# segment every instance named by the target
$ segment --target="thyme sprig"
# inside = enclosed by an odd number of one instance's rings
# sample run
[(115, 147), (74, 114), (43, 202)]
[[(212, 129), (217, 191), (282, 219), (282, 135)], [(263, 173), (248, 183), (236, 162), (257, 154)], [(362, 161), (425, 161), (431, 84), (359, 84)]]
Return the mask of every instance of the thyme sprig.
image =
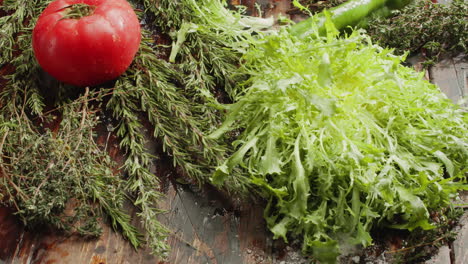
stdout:
[(467, 54), (468, 32), (468, 24), (467, 20), (468, 8), (468, 2), (461, 0), (455, 0), (448, 5), (440, 4), (435, 4), (428, 0), (419, 0), (399, 11), (393, 11), (392, 15), (388, 18), (375, 18), (369, 22), (368, 33), (374, 41), (385, 47), (394, 48), (396, 54), (403, 54), (404, 52), (421, 53), (427, 58), (426, 64), (429, 65), (437, 61), (441, 54), (446, 52)]
[[(121, 210), (125, 195), (124, 183), (122, 179), (115, 176), (112, 170), (115, 166), (109, 155), (94, 142), (95, 134), (93, 129), (97, 124), (96, 109), (88, 104), (90, 94), (87, 92), (73, 103), (64, 105), (61, 114), (42, 117), (48, 121), (37, 126), (28, 115), (28, 106), (7, 103), (0, 116), (0, 130), (3, 134), (2, 143), (0, 147), (2, 160), (0, 167), (2, 174), (0, 181), (0, 192), (4, 195), (5, 203), (13, 206), (24, 224), (31, 226), (47, 224), (69, 233), (77, 233), (94, 237), (102, 233), (98, 219), (104, 217), (103, 212), (110, 217), (115, 228), (121, 228), (128, 239), (137, 246), (141, 243), (137, 230), (130, 223), (130, 217)], [(59, 127), (54, 125), (57, 118), (61, 120)], [(5, 102), (5, 93), (1, 100)], [(13, 94), (14, 97), (22, 94)]]
[[(468, 2), (461, 0), (455, 0), (448, 4), (434, 3), (429, 0), (417, 0), (400, 10), (391, 11), (390, 16), (383, 16), (376, 14), (361, 22), (361, 26), (365, 27), (367, 32), (375, 42), (382, 46), (395, 49), (395, 53), (400, 55), (406, 52), (414, 54), (419, 53), (425, 57), (425, 66), (430, 66), (437, 62), (440, 56), (445, 53), (451, 53), (452, 55), (463, 54), (467, 55), (468, 31), (468, 24), (467, 20), (468, 6)], [(331, 8), (347, 0), (333, 0), (327, 1), (307, 0), (297, 1), (306, 7), (305, 14), (315, 13), (327, 8)]]

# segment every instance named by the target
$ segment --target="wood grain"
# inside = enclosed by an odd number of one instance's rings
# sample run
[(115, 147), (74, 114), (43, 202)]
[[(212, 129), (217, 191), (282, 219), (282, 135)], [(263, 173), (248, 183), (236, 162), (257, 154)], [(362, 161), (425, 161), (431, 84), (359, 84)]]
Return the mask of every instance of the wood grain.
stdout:
[[(103, 224), (103, 234), (99, 239), (91, 240), (85, 240), (77, 236), (65, 236), (48, 231), (35, 230), (31, 231), (26, 230), (12, 214), (10, 210), (5, 208), (0, 209), (0, 263), (57, 263), (97, 263), (101, 264), (110, 263), (205, 263), (273, 263), (271, 256), (267, 257), (271, 251), (270, 246), (265, 242), (268, 235), (261, 214), (262, 208), (252, 205), (246, 206), (238, 216), (235, 212), (228, 212), (215, 201), (210, 201), (201, 193), (184, 186), (171, 186), (166, 194), (162, 207), (168, 209), (168, 213), (162, 215), (160, 220), (164, 223), (173, 231), (168, 241), (172, 248), (171, 253), (166, 261), (151, 255), (147, 249), (136, 250), (116, 232), (112, 231), (108, 225)], [(129, 210), (135, 217), (136, 210), (129, 205)]]
[[(279, 241), (273, 241), (265, 226), (262, 214), (263, 209), (262, 204), (247, 203), (235, 208), (216, 198), (212, 189), (166, 182), (166, 196), (159, 206), (168, 212), (159, 216), (160, 220), (173, 232), (167, 240), (172, 249), (167, 259), (152, 256), (146, 248), (136, 250), (107, 224), (102, 222), (103, 234), (99, 239), (88, 240), (75, 236), (65, 236), (50, 230), (27, 230), (8, 208), (0, 207), (0, 264), (6, 263), (31, 264), (39, 263), (108, 264), (185, 263), (189, 264), (202, 263), (224, 264), (235, 263), (280, 263), (286, 261), (290, 263), (303, 263), (307, 261), (296, 252)], [(255, 2), (260, 6), (263, 16), (286, 14), (290, 8), (290, 0), (231, 0), (231, 4), (241, 4), (247, 6), (249, 15), (259, 15)], [(454, 80), (454, 74), (460, 75), (452, 62), (448, 63), (432, 70), (431, 76), (451, 98), (456, 99), (460, 91)], [(155, 163), (153, 170), (157, 175), (164, 177), (162, 168), (172, 165)], [(137, 209), (128, 204), (127, 210), (133, 217), (133, 223), (138, 226)], [(110, 152), (120, 162), (122, 158), (114, 147)], [(0, 72), (0, 76), (12, 70), (4, 67)], [(112, 144), (115, 138), (104, 137)], [(150, 148), (158, 148), (157, 143), (153, 142)], [(5, 81), (0, 79), (0, 90)]]

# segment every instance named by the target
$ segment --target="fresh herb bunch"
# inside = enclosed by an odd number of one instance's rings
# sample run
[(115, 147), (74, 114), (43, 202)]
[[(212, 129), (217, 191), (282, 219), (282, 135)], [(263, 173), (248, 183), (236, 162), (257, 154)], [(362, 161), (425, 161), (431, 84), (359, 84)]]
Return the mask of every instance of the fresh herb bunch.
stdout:
[[(121, 205), (124, 196), (129, 196), (140, 210), (139, 216), (148, 236), (149, 245), (157, 255), (167, 252), (168, 246), (164, 241), (169, 231), (158, 221), (158, 202), (162, 195), (159, 191), (159, 179), (148, 170), (154, 158), (145, 147), (146, 139), (142, 133), (148, 122), (155, 140), (162, 142), (164, 153), (172, 158), (177, 171), (199, 183), (206, 182), (216, 165), (223, 159), (228, 147), (225, 143), (207, 138), (205, 133), (220, 124), (221, 113), (216, 106), (216, 99), (228, 101), (235, 92), (236, 81), (244, 77), (230, 75), (239, 65), (239, 51), (246, 47), (240, 40), (248, 38), (256, 26), (250, 26), (252, 21), (242, 21), (242, 16), (227, 10), (222, 2), (213, 0), (197, 1), (142, 0), (132, 2), (146, 10), (142, 16), (146, 24), (139, 52), (129, 70), (115, 82), (110, 92), (97, 86), (95, 96), (80, 94), (78, 101), (71, 101), (65, 90), (72, 88), (59, 85), (58, 91), (52, 90), (36, 62), (31, 47), (31, 32), (39, 13), (52, 1), (19, 1), (5, 0), (0, 8), (5, 14), (0, 20), (1, 47), (0, 68), (3, 75), (0, 102), (2, 126), (2, 143), (0, 164), (3, 169), (0, 190), (3, 203), (14, 207), (25, 224), (44, 223), (65, 230), (98, 235), (97, 218), (108, 215), (114, 227), (120, 229), (134, 246), (139, 246), (142, 238), (131, 224)], [(127, 156), (119, 175), (109, 173), (114, 166), (105, 152), (94, 144), (95, 137), (90, 135), (99, 122), (94, 116), (105, 113), (112, 113), (114, 130), (120, 141), (120, 147)], [(245, 193), (247, 182), (241, 173), (224, 188), (232, 193)], [(41, 129), (41, 124), (54, 116), (59, 116), (63, 119), (58, 132)], [(33, 141), (36, 145), (20, 169), (13, 164)], [(65, 213), (70, 202), (77, 200), (83, 207), (70, 218)], [(101, 104), (87, 107), (87, 101), (94, 97), (102, 98)], [(153, 39), (174, 42), (171, 51)], [(57, 197), (56, 203), (48, 204), (54, 193), (67, 194)], [(27, 181), (22, 179), (37, 172), (41, 173)], [(59, 158), (58, 152), (68, 150), (68, 155)], [(98, 189), (103, 183), (111, 185), (109, 189)], [(43, 110), (57, 108), (53, 115)], [(83, 113), (85, 118), (83, 122), (75, 112)], [(71, 138), (82, 138), (80, 142), (70, 142)], [(86, 228), (74, 225), (86, 222)], [(97, 172), (102, 173), (102, 178), (96, 179)], [(51, 168), (47, 169), (48, 164), (56, 164)], [(82, 121), (85, 127), (78, 129)]]
[(461, 0), (454, 0), (448, 5), (433, 3), (428, 0), (418, 0), (411, 4), (401, 10), (393, 11), (390, 17), (386, 18), (376, 18), (369, 21), (367, 31), (374, 41), (385, 47), (394, 48), (396, 54), (403, 54), (404, 52), (421, 53), (426, 56), (429, 60), (436, 61), (440, 54), (448, 52), (454, 54), (461, 53), (468, 54), (467, 46), (468, 40), (468, 2)]
[(220, 185), (234, 174), (232, 170), (241, 168), (249, 173), (251, 183), (256, 185), (268, 202), (264, 214), (268, 226), (276, 238), (287, 240), (289, 235), (302, 237), (304, 250), (325, 263), (334, 263), (342, 245), (370, 245), (372, 241), (369, 231), (373, 226), (382, 225), (409, 230), (434, 228), (428, 221), (430, 210), (437, 210), (448, 205), (459, 189), (467, 188), (465, 174), (468, 170), (468, 115), (465, 109), (453, 104), (436, 86), (424, 80), (421, 74), (401, 65), (404, 58), (392, 54), (391, 50), (372, 44), (371, 39), (360, 31), (355, 31), (345, 37), (337, 37), (339, 32), (329, 24), (327, 37), (315, 36), (299, 40), (285, 30), (267, 37), (251, 47), (244, 57), (243, 70), (252, 77), (244, 84), (245, 91), (232, 105), (226, 106), (228, 114), (222, 126), (210, 135), (214, 138), (221, 138), (225, 133), (235, 130), (242, 131), (232, 144), (237, 150), (219, 166), (213, 177), (213, 183)]
[[(51, 1), (6, 1), (0, 7), (7, 14), (0, 19), (2, 53), (0, 59), (0, 66), (6, 73), (6, 81), (1, 91), (0, 103), (2, 120), (13, 125), (4, 128), (4, 136), (1, 165), (3, 169), (1, 188), (6, 204), (15, 207), (17, 213), (26, 225), (38, 223), (49, 225), (67, 231), (77, 230), (83, 233), (99, 235), (98, 220), (104, 214), (109, 216), (113, 227), (121, 230), (123, 234), (135, 246), (141, 245), (142, 237), (133, 226), (129, 225), (129, 219), (122, 207), (122, 200), (128, 190), (119, 176), (109, 174), (114, 165), (106, 154), (96, 146), (90, 132), (98, 122), (88, 110), (84, 110), (83, 128), (77, 129), (77, 117), (73, 110), (80, 110), (64, 96), (61, 88), (54, 96), (54, 91), (48, 87), (41, 93), (42, 73), (34, 58), (31, 43), (32, 28), (40, 13)], [(141, 208), (141, 216), (147, 216), (146, 226), (149, 230), (150, 244), (156, 253), (163, 253), (168, 247), (161, 237), (168, 233), (155, 217), (159, 211), (155, 205), (160, 194), (157, 190), (158, 182), (157, 177), (152, 177), (150, 186), (146, 181), (147, 191), (142, 193), (146, 198), (146, 207)], [(58, 133), (40, 129), (42, 122), (51, 118), (51, 114), (44, 114), (45, 97), (56, 97), (55, 105), (46, 106), (61, 109), (53, 115), (63, 116)], [(28, 151), (28, 157), (22, 161), (23, 167), (13, 166), (18, 158), (14, 152)], [(84, 208), (72, 213), (73, 217), (67, 217), (66, 210), (73, 201), (78, 201), (78, 205)], [(60, 151), (68, 149), (69, 154), (63, 157), (59, 156)], [(32, 174), (38, 174), (28, 181), (21, 179)], [(50, 203), (53, 194), (57, 194), (56, 203)], [(26, 149), (31, 142), (37, 144), (34, 148)], [(102, 90), (95, 96), (102, 97), (106, 90)], [(141, 146), (143, 142), (133, 141), (134, 145)], [(77, 144), (72, 141), (78, 138), (83, 139)], [(74, 225), (85, 222), (85, 227)], [(49, 164), (55, 169), (46, 169)], [(102, 109), (95, 109), (96, 113)], [(83, 105), (88, 104), (82, 100)], [(30, 201), (30, 196), (35, 198)]]
[[(114, 228), (121, 228), (125, 235), (133, 244), (137, 245), (142, 242), (135, 228), (130, 225), (130, 216), (121, 210), (125, 196), (124, 181), (112, 172), (116, 166), (106, 152), (96, 145), (93, 128), (97, 125), (96, 109), (89, 105), (88, 100), (99, 100), (97, 93), (91, 94), (87, 93), (72, 103), (64, 105), (61, 109), (61, 116), (37, 116), (31, 119), (25, 110), (29, 108), (24, 105), (8, 104), (0, 116), (0, 130), (2, 137), (0, 145), (0, 153), (2, 154), (0, 188), (5, 203), (12, 205), (23, 222), (31, 227), (44, 224), (53, 226), (68, 233), (76, 233), (93, 237), (102, 233), (98, 220), (106, 215), (112, 219)], [(25, 94), (8, 93), (8, 96), (21, 97)], [(40, 125), (36, 125), (39, 118), (47, 118)], [(60, 119), (60, 128), (55, 126)], [(4, 100), (7, 93), (2, 93)], [(96, 202), (102, 206), (95, 206)]]
[[(151, 125), (154, 138), (162, 142), (163, 151), (172, 158), (174, 164), (182, 174), (194, 180), (199, 184), (206, 182), (216, 166), (228, 151), (228, 145), (223, 142), (212, 140), (205, 136), (207, 132), (220, 123), (221, 115), (218, 108), (214, 107), (216, 101), (222, 97), (228, 100), (235, 91), (236, 81), (243, 77), (231, 75), (239, 63), (239, 50), (246, 45), (238, 44), (240, 40), (247, 38), (256, 27), (246, 30), (247, 24), (239, 23), (241, 15), (226, 10), (220, 1), (214, 0), (196, 1), (192, 0), (176, 1), (145, 1), (135, 1), (145, 8), (144, 19), (148, 25), (138, 54), (133, 65), (115, 85), (116, 91), (108, 101), (107, 109), (112, 112), (116, 123), (116, 133), (121, 139), (120, 146), (127, 152), (127, 159), (123, 167), (128, 174), (128, 190), (135, 195), (135, 205), (142, 209), (140, 216), (149, 234), (153, 236), (153, 250), (158, 253), (163, 246), (164, 229), (157, 219), (157, 201), (160, 195), (155, 189), (159, 185), (157, 177), (151, 174), (148, 169), (152, 157), (145, 149), (145, 139), (142, 135), (143, 121), (147, 120)], [(248, 182), (240, 172), (237, 177), (233, 177), (224, 189), (232, 194), (242, 194), (248, 189)], [(169, 39), (172, 44), (170, 53), (165, 53), (165, 46), (154, 43), (151, 32), (157, 32), (156, 37)], [(225, 20), (231, 20), (229, 30), (226, 26)]]
[[(45, 113), (46, 103), (44, 95), (51, 96), (51, 86), (42, 92), (40, 69), (34, 58), (31, 43), (32, 26), (41, 12), (51, 1), (6, 1), (2, 3), (1, 9), (5, 14), (0, 20), (0, 44), (2, 48), (0, 59), (0, 68), (3, 75), (0, 90), (0, 156), (0, 202), (16, 209), (16, 213), (27, 226), (46, 225), (54, 227), (69, 233), (78, 233), (94, 237), (101, 233), (99, 219), (109, 217), (113, 227), (120, 230), (137, 247), (142, 241), (135, 227), (130, 224), (130, 217), (121, 209), (125, 196), (124, 182), (112, 172), (116, 166), (105, 152), (95, 144), (93, 128), (98, 124), (97, 115), (98, 110), (87, 102), (100, 100), (107, 91), (85, 93), (73, 103), (68, 100), (60, 101), (52, 108), (60, 109)], [(54, 119), (59, 119), (61, 124), (52, 130)]]

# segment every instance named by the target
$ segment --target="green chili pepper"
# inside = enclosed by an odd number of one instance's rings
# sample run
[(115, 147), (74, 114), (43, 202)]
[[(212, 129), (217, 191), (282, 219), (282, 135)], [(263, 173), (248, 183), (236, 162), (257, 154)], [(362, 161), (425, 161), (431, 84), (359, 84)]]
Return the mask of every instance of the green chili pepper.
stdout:
[[(355, 26), (376, 11), (378, 15), (387, 16), (392, 9), (398, 9), (403, 7), (413, 0), (351, 0), (329, 10), (331, 20), (337, 29), (341, 30), (349, 26)], [(302, 38), (312, 35), (316, 32), (316, 28), (313, 26), (315, 22), (318, 27), (318, 31), (321, 35), (325, 33), (325, 26), (326, 16), (324, 12), (322, 12), (314, 16), (296, 24), (291, 27), (290, 32), (293, 35)]]

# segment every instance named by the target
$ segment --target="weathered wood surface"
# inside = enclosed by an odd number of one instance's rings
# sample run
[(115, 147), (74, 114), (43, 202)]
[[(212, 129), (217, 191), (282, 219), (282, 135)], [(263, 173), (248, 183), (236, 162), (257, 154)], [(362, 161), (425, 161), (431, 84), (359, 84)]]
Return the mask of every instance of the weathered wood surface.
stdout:
[[(150, 254), (149, 250), (144, 248), (136, 250), (106, 223), (102, 223), (103, 234), (97, 239), (86, 240), (78, 236), (68, 236), (49, 230), (27, 230), (13, 214), (10, 209), (0, 207), (0, 264), (6, 263), (23, 264), (39, 263), (56, 264), (67, 263), (74, 264), (87, 263), (94, 264), (123, 263), (139, 264), (154, 263), (194, 263), (273, 263), (287, 258), (288, 254), (273, 254), (273, 251), (284, 252), (284, 245), (278, 243), (274, 249), (264, 221), (262, 215), (263, 208), (258, 204), (248, 203), (235, 207), (217, 191), (207, 186), (201, 188), (197, 186), (178, 184), (168, 178), (166, 174), (170, 172), (167, 168), (173, 165), (155, 161), (150, 168), (153, 173), (161, 177), (165, 196), (159, 207), (167, 212), (160, 215), (159, 220), (168, 227), (171, 232), (168, 241), (172, 249), (166, 259), (156, 257)], [(107, 145), (111, 156), (119, 163), (123, 163), (123, 156), (119, 153), (116, 138), (101, 132), (97, 142), (102, 145)], [(158, 153), (161, 148), (157, 142), (149, 140), (146, 148), (154, 154)], [(134, 226), (140, 226), (136, 217), (137, 209), (128, 204), (127, 208), (132, 217)]]
[[(271, 236), (266, 229), (262, 214), (263, 209), (261, 204), (245, 204), (235, 209), (223, 202), (212, 189), (206, 188), (200, 189), (195, 186), (173, 184), (167, 183), (166, 197), (161, 203), (161, 207), (167, 210), (166, 214), (161, 215), (160, 220), (169, 227), (172, 233), (168, 241), (172, 248), (166, 261), (153, 256), (145, 249), (135, 250), (117, 233), (103, 223), (103, 234), (99, 239), (87, 240), (74, 236), (64, 236), (49, 230), (26, 230), (8, 208), (0, 208), (0, 264), (7, 263), (23, 264), (37, 263), (58, 264), (62, 263), (85, 264), (110, 264), (129, 263), (133, 264), (156, 263), (215, 263), (219, 264), (242, 263), (307, 263), (306, 259), (280, 241), (272, 241)], [(441, 86), (442, 90), (453, 100), (458, 100), (460, 96), (468, 94), (466, 64), (460, 66), (450, 59), (430, 70), (431, 80)], [(291, 7), (289, 0), (257, 0), (264, 15), (287, 14)], [(258, 15), (257, 9), (254, 5), (255, 1), (231, 0), (231, 4), (241, 4), (247, 6), (251, 15)], [(136, 210), (129, 205), (129, 212), (135, 216)], [(134, 217), (134, 224), (138, 224), (138, 220)], [(155, 164), (155, 171), (161, 164)]]
[[(146, 250), (134, 250), (119, 234), (112, 231), (107, 225), (103, 225), (104, 232), (99, 239), (87, 241), (75, 236), (64, 236), (45, 230), (27, 231), (11, 213), (7, 208), (0, 208), (0, 263), (90, 263), (94, 264), (117, 263), (130, 263), (134, 264), (147, 263), (274, 263), (276, 259), (272, 254), (262, 217), (262, 209), (255, 206), (247, 206), (242, 208), (238, 215), (234, 212), (228, 212), (222, 207), (216, 206), (218, 201), (209, 201), (205, 195), (179, 187), (175, 188), (171, 187), (167, 193), (167, 197), (164, 204), (169, 211), (161, 219), (173, 232), (168, 241), (172, 248), (170, 255), (166, 261), (154, 257)], [(136, 210), (131, 209), (134, 215)]]
[[(430, 78), (433, 83), (437, 84), (446, 95), (455, 102), (457, 102), (461, 99), (468, 99), (468, 62), (463, 60), (463, 56), (458, 56), (454, 58), (447, 56), (433, 67), (431, 67), (430, 71)], [(468, 106), (467, 101), (463, 104)]]
[[(201, 188), (197, 186), (176, 184), (164, 179), (165, 198), (161, 202), (160, 207), (167, 213), (160, 215), (160, 221), (168, 227), (172, 233), (167, 240), (172, 249), (166, 259), (158, 258), (150, 254), (149, 250), (143, 249), (136, 250), (107, 224), (102, 223), (103, 233), (98, 239), (86, 240), (78, 236), (66, 236), (50, 230), (26, 230), (12, 213), (10, 209), (0, 207), (0, 264), (7, 263), (21, 264), (40, 263), (55, 264), (68, 263), (72, 264), (79, 263), (101, 264), (114, 263), (144, 264), (149, 263), (214, 263), (277, 263), (286, 260), (294, 259), (298, 261), (302, 259), (297, 252), (292, 251), (286, 252), (284, 243), (273, 243), (267, 231), (262, 215), (263, 209), (260, 204), (250, 203), (245, 203), (239, 207), (234, 207), (222, 197), (219, 192), (208, 186)], [(154, 163), (151, 169), (156, 175), (163, 175), (170, 164)], [(133, 206), (127, 205), (128, 211), (132, 216), (134, 225), (139, 225), (136, 215), (137, 211)], [(151, 151), (157, 152), (160, 148), (155, 142), (150, 142), (146, 147)], [(116, 161), (121, 161), (122, 157), (112, 147), (110, 153)], [(101, 135), (98, 142), (108, 137)], [(114, 146), (112, 136), (109, 145)]]
[[(10, 209), (0, 207), (0, 264), (33, 264), (37, 263), (58, 264), (114, 264), (185, 263), (189, 264), (206, 263), (218, 264), (227, 263), (278, 263), (285, 260), (297, 263), (305, 263), (304, 258), (280, 241), (273, 243), (262, 216), (263, 209), (260, 203), (245, 203), (239, 206), (234, 206), (219, 192), (208, 186), (201, 187), (176, 183), (167, 177), (168, 169), (173, 165), (155, 161), (150, 169), (156, 175), (161, 177), (165, 196), (159, 207), (167, 212), (160, 215), (159, 220), (171, 230), (168, 242), (172, 249), (166, 259), (159, 258), (150, 254), (149, 250), (144, 248), (136, 250), (117, 232), (113, 231), (107, 223), (102, 223), (103, 234), (97, 239), (86, 240), (78, 236), (66, 236), (51, 230), (27, 230), (13, 214)], [(123, 157), (118, 151), (116, 138), (112, 136), (108, 137), (105, 133), (99, 133), (98, 144), (107, 145), (111, 156), (119, 163), (123, 163)], [(155, 155), (161, 148), (156, 141), (148, 141), (146, 148)], [(132, 216), (134, 226), (139, 226), (136, 215), (137, 209), (127, 204), (128, 211)]]

